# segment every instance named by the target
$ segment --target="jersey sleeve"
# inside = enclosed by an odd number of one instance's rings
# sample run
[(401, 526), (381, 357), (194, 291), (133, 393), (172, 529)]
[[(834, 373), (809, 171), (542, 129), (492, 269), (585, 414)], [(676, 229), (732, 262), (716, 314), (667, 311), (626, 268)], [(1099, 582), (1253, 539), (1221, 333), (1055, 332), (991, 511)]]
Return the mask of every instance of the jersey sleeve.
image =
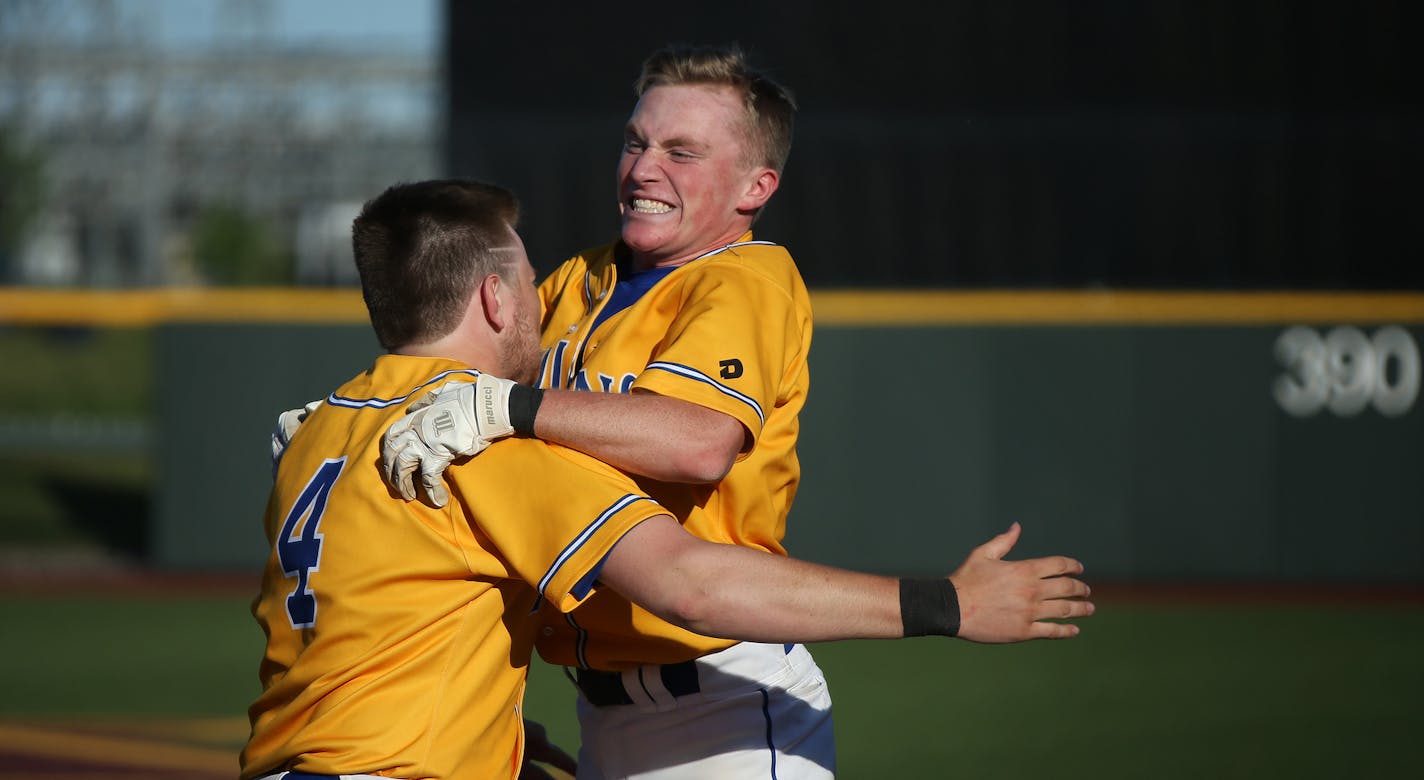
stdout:
[(742, 422), (754, 439), (759, 437), (770, 409), (786, 400), (786, 394), (805, 371), (810, 329), (810, 310), (791, 291), (747, 265), (712, 262), (685, 276), (679, 290), (679, 305), (668, 326), (666, 337), (632, 387), (674, 397), (726, 413)]
[(493, 554), (503, 562), (510, 576), (534, 586), (546, 602), (563, 612), (572, 609), (591, 593), (594, 580), (605, 556), (625, 533), (645, 519), (669, 512), (644, 494), (630, 478), (610, 466), (575, 451), (529, 439), (510, 439), (496, 443), (475, 459), (446, 471), (454, 500), (465, 507), (478, 551)]

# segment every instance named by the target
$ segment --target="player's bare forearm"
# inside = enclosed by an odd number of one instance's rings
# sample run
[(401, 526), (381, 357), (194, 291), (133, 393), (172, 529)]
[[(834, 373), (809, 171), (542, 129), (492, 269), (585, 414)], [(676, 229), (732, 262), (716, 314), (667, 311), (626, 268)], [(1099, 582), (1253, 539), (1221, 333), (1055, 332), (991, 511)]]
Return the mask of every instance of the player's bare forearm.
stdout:
[(775, 642), (810, 642), (860, 638), (895, 638), (902, 635), (897, 579), (842, 570), (733, 545), (709, 543), (691, 536), (668, 516), (646, 520), (621, 540), (604, 564), (600, 581), (667, 621), (701, 634), (750, 641)]
[(645, 392), (621, 394), (548, 389), (540, 405), (534, 428), (537, 437), (577, 449), (624, 471), (668, 482), (704, 484), (722, 480), (746, 442), (746, 429), (733, 417), (689, 402)]
[[(632, 529), (607, 557), (600, 579), (603, 583), (667, 621), (705, 635), (760, 642), (802, 642), (904, 637), (910, 628), (900, 579), (842, 570), (733, 545), (711, 543), (693, 537), (669, 516), (658, 516)], [(1087, 585), (1076, 578), (1083, 566), (1074, 559), (1058, 556), (1016, 561), (1002, 560), (1019, 537), (1018, 525), (975, 549), (949, 579), (960, 603), (957, 614), (944, 616), (959, 627), (957, 637), (976, 642), (1001, 643), (1076, 636), (1078, 626), (1053, 621), (1086, 617), (1094, 612)]]

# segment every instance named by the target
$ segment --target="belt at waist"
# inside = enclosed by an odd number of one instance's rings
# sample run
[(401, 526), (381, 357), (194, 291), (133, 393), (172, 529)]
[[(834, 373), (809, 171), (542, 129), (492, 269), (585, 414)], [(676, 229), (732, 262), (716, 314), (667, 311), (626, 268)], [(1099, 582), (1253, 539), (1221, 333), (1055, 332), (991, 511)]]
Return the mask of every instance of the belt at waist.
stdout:
[[(632, 704), (633, 700), (625, 690), (623, 672), (612, 672), (580, 668), (575, 671), (574, 682), (591, 704), (602, 707), (607, 706)], [(664, 687), (674, 698), (696, 693), (700, 690), (695, 660), (638, 669), (636, 673), (640, 676), (655, 667)]]
[[(637, 684), (643, 688), (643, 697), (652, 698), (653, 694), (648, 691), (647, 675), (656, 672), (662, 686), (672, 697), (678, 698), (701, 691), (697, 659), (677, 663), (645, 666), (629, 672), (616, 672), (579, 668), (570, 677), (590, 703), (599, 707), (634, 704), (634, 700), (625, 686), (629, 684)], [(796, 645), (788, 643), (781, 648), (788, 655)]]

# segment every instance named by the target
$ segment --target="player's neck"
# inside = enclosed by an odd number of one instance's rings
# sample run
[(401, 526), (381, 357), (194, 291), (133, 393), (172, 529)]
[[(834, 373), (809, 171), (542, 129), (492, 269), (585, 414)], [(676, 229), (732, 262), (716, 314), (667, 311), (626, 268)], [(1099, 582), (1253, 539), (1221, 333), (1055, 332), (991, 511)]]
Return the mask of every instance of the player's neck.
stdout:
[(505, 376), (499, 356), (499, 350), (491, 343), (461, 337), (458, 331), (438, 340), (423, 344), (408, 345), (392, 350), (393, 354), (417, 357), (438, 358), (458, 361), (468, 366), (499, 376)]
[(677, 267), (736, 242), (750, 232), (750, 227), (728, 232), (719, 240), (690, 251), (671, 257), (660, 257), (655, 254), (642, 253), (629, 247), (631, 258), (631, 266), (634, 271), (642, 271), (659, 268)]

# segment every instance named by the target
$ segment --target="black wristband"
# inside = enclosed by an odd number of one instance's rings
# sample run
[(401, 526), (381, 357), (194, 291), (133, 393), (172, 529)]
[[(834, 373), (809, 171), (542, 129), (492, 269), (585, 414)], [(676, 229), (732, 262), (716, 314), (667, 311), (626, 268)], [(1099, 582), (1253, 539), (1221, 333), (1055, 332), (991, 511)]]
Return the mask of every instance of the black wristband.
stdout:
[(510, 390), (510, 426), (514, 426), (514, 433), (519, 433), (525, 436), (534, 436), (534, 418), (538, 413), (538, 406), (544, 399), (544, 391), (526, 384), (515, 384)]
[(544, 395), (544, 390), (519, 384), (515, 384), (510, 388), (508, 400), (508, 417), (511, 425), (517, 433), (529, 436), (534, 436), (534, 424), (536, 416)]
[(957, 636), (960, 626), (960, 612), (956, 589), (948, 578), (926, 579), (902, 578), (899, 582), (900, 602), (904, 635), (908, 637), (932, 635)]

